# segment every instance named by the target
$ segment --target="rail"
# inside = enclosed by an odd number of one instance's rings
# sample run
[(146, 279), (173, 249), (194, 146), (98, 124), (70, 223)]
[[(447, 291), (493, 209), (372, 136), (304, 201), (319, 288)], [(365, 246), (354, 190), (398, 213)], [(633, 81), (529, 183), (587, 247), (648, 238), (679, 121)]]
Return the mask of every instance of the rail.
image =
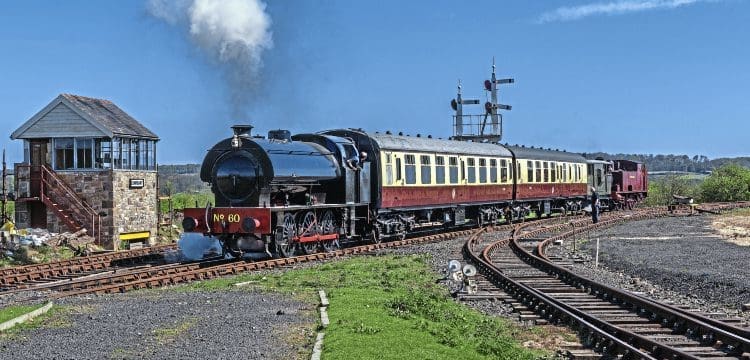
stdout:
[[(492, 264), (491, 255), (501, 248), (509, 246), (516, 255), (528, 264), (549, 274), (570, 285), (614, 303), (629, 304), (640, 313), (661, 321), (663, 325), (671, 327), (675, 332), (691, 334), (706, 343), (719, 342), (726, 345), (735, 352), (742, 353), (750, 351), (750, 343), (747, 330), (737, 328), (700, 316), (673, 309), (650, 300), (580, 277), (561, 267), (524, 249), (518, 242), (520, 237), (535, 237), (541, 233), (561, 231), (573, 224), (573, 229), (562, 234), (553, 236), (549, 241), (569, 236), (598, 227), (610, 226), (621, 222), (626, 219), (611, 219), (589, 227), (583, 222), (554, 226), (531, 231), (519, 236), (522, 226), (515, 229), (511, 238), (497, 241), (483, 248), (480, 254), (476, 252), (479, 239), (472, 239), (465, 244), (464, 252), (489, 279), (544, 316), (564, 322), (576, 324), (578, 328), (585, 328), (587, 333), (604, 353), (623, 355), (624, 358), (652, 358), (639, 349), (649, 349), (660, 357), (695, 358), (677, 349), (671, 348), (640, 335), (616, 327), (515, 280), (507, 276)], [(666, 215), (659, 211), (645, 211), (627, 220), (633, 220)], [(537, 251), (543, 251), (544, 246), (538, 246)]]

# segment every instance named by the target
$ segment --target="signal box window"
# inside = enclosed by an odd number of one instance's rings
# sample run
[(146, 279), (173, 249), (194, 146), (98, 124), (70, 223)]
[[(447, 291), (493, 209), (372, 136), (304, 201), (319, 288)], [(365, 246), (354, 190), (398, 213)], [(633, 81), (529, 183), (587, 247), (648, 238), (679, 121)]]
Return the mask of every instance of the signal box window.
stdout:
[(479, 182), (482, 183), (486, 183), (487, 181), (487, 168), (486, 159), (479, 158)]
[(89, 168), (93, 168), (92, 164), (93, 154), (93, 139), (80, 138), (76, 140), (77, 164), (77, 168), (82, 169)]
[(468, 183), (476, 183), (476, 166), (475, 159), (473, 158), (468, 158), (467, 161), (468, 181)]
[(436, 183), (439, 184), (444, 184), (445, 182), (445, 158), (442, 156), (437, 156), (436, 159)]
[(54, 140), (55, 158), (55, 169), (59, 170), (64, 169), (74, 169), (74, 143), (72, 138), (61, 138)]
[(415, 155), (405, 155), (405, 180), (406, 184), (416, 184), (416, 170)]
[(421, 168), (420, 166), (421, 172), (421, 183), (424, 184), (431, 184), (431, 169), (430, 156), (426, 155), (421, 155), (420, 158)]
[(495, 159), (491, 159), (490, 162), (490, 182), (493, 183), (497, 183), (497, 177), (498, 179), (497, 172), (497, 160)]
[(459, 179), (458, 174), (458, 158), (456, 157), (449, 157), (449, 171), (450, 183), (453, 184), (457, 184)]

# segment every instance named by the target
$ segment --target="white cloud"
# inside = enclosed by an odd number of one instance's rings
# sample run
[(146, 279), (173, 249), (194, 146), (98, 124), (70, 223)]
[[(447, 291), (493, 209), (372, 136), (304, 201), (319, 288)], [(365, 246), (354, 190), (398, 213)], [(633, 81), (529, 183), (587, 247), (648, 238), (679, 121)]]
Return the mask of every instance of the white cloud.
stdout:
[(577, 20), (586, 17), (600, 15), (618, 15), (657, 9), (673, 9), (701, 2), (714, 1), (718, 0), (621, 0), (623, 1), (593, 3), (576, 6), (562, 7), (543, 13), (537, 20), (538, 23), (544, 23), (560, 21), (568, 21)]

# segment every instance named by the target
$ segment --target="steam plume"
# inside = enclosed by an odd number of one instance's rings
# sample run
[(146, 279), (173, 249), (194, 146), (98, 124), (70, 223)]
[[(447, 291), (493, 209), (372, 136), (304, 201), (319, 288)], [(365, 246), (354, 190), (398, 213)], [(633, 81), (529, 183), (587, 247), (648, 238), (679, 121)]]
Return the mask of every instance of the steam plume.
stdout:
[(251, 102), (253, 90), (258, 86), (259, 74), (262, 64), (262, 53), (273, 46), (270, 16), (265, 12), (266, 4), (259, 0), (148, 0), (147, 7), (149, 13), (156, 18), (164, 21), (170, 25), (185, 29), (190, 39), (222, 69), (228, 85), (235, 116), (244, 116)]

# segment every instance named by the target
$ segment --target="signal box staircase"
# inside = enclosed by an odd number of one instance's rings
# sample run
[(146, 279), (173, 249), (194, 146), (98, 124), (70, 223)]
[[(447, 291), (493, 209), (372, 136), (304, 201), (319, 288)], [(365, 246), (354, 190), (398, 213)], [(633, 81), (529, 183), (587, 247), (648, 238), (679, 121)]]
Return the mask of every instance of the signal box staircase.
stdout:
[(39, 189), (38, 194), (32, 194), (34, 200), (38, 199), (47, 206), (48, 210), (54, 212), (59, 219), (66, 225), (71, 232), (77, 232), (85, 228), (87, 234), (94, 238), (96, 244), (101, 244), (101, 216), (86, 202), (54, 171), (46, 165), (33, 165), (29, 168), (31, 187)]

